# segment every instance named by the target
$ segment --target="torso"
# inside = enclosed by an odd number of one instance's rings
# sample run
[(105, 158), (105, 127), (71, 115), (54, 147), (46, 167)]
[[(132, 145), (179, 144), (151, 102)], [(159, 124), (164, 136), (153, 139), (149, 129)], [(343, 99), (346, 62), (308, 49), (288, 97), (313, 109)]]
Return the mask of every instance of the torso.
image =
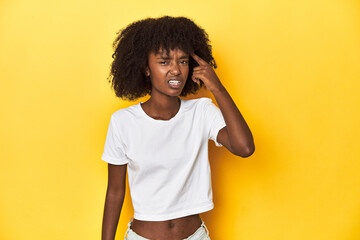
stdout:
[(180, 218), (164, 221), (143, 221), (135, 219), (133, 221), (131, 228), (134, 232), (143, 237), (154, 240), (170, 240), (168, 239), (177, 240), (182, 240), (192, 235), (201, 225), (201, 220), (199, 214), (194, 214), (196, 215), (192, 215)]
[[(182, 240), (187, 238), (193, 234), (201, 225), (201, 219), (198, 213), (197, 214), (164, 221), (144, 221), (134, 218), (130, 228), (137, 234), (147, 239), (156, 240)], [(204, 179), (200, 179), (199, 182), (203, 182), (204, 189), (197, 189), (196, 192), (199, 196), (205, 196), (201, 198), (209, 201), (205, 207), (211, 209), (210, 205), (211, 201), (210, 197), (207, 199), (209, 191), (211, 191), (211, 185), (206, 181), (210, 178), (206, 177)], [(170, 117), (160, 116), (152, 113), (147, 107), (146, 103), (142, 103), (140, 106), (142, 110), (147, 116), (156, 120), (165, 120), (170, 121), (176, 115), (177, 117), (181, 116), (174, 112)], [(202, 176), (209, 176), (207, 165), (208, 163), (207, 159), (206, 159), (196, 161), (201, 165), (197, 166), (205, 172)], [(136, 148), (129, 150), (128, 154), (132, 159), (144, 159), (144, 156), (138, 156), (141, 151), (136, 151)], [(195, 105), (197, 111), (194, 110), (194, 117), (201, 118), (201, 107), (196, 107), (199, 105)], [(207, 140), (205, 135), (204, 139), (197, 139), (196, 143)], [(202, 130), (198, 132), (196, 132), (197, 136), (202, 136)], [(163, 163), (156, 163), (161, 167)], [(128, 144), (134, 146), (139, 146), (134, 144)], [(194, 150), (199, 151), (195, 146)], [(144, 164), (139, 160), (139, 164)], [(193, 104), (198, 103), (194, 100)], [(165, 143), (166, 139), (161, 140)], [(154, 167), (153, 163), (150, 167)], [(180, 109), (176, 110), (180, 112)], [(180, 125), (183, 122), (179, 122)], [(191, 103), (189, 99), (189, 104)]]

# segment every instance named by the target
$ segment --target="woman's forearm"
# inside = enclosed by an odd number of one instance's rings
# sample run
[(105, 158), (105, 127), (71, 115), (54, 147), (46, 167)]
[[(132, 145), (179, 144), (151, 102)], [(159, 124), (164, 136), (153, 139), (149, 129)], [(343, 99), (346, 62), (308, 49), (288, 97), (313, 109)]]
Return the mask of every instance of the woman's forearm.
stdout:
[(233, 150), (243, 156), (247, 156), (252, 154), (255, 149), (254, 143), (253, 136), (245, 120), (229, 94), (223, 85), (220, 85), (220, 87), (212, 91), (213, 94), (225, 120), (228, 132), (229, 140)]
[(120, 216), (123, 203), (125, 194), (125, 192), (119, 191), (112, 191), (112, 190), (108, 188), (107, 190), (105, 203), (103, 216), (102, 231), (102, 240), (114, 240), (117, 228), (118, 222)]

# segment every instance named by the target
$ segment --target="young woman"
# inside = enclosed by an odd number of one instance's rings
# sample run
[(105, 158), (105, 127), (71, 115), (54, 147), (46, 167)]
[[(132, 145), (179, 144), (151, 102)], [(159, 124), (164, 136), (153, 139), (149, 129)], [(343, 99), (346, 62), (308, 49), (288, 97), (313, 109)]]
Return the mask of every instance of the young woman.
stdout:
[[(132, 23), (120, 32), (114, 43), (114, 60), (111, 67), (110, 80), (117, 96), (124, 99), (135, 100), (142, 96), (151, 95), (148, 100), (114, 112), (111, 116), (102, 157), (108, 164), (108, 184), (103, 217), (102, 240), (114, 239), (125, 193), (126, 174), (128, 170), (129, 186), (135, 215), (129, 222), (125, 239), (179, 240), (184, 239), (196, 240), (210, 239), (207, 229), (199, 214), (213, 209), (210, 168), (208, 158), (208, 140), (212, 139), (218, 147), (224, 146), (232, 153), (238, 156), (247, 157), (253, 153), (255, 148), (251, 131), (235, 104), (213, 69), (216, 65), (206, 32), (192, 21), (186, 18), (165, 16), (157, 19), (149, 18)], [(178, 97), (196, 93), (204, 85), (215, 97), (218, 107), (207, 97), (187, 100)]]

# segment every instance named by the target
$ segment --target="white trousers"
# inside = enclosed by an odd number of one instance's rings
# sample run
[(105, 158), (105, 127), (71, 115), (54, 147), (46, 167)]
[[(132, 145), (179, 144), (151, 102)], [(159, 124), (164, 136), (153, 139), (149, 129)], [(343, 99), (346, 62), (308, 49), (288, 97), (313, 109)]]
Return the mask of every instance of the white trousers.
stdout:
[[(209, 233), (209, 232), (201, 218), (201, 226), (190, 236), (184, 239), (185, 240), (210, 240)], [(124, 239), (127, 240), (150, 240), (150, 239), (142, 237), (136, 233), (130, 228), (132, 223), (132, 219), (128, 224), (128, 226)]]

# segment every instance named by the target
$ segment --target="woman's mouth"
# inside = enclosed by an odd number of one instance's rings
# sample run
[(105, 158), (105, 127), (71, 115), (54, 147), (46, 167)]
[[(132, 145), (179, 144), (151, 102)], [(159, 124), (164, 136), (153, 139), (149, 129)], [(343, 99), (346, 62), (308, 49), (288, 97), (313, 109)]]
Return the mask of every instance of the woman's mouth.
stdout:
[(182, 82), (178, 80), (169, 80), (168, 82), (170, 86), (170, 87), (175, 88), (179, 88), (181, 86)]

